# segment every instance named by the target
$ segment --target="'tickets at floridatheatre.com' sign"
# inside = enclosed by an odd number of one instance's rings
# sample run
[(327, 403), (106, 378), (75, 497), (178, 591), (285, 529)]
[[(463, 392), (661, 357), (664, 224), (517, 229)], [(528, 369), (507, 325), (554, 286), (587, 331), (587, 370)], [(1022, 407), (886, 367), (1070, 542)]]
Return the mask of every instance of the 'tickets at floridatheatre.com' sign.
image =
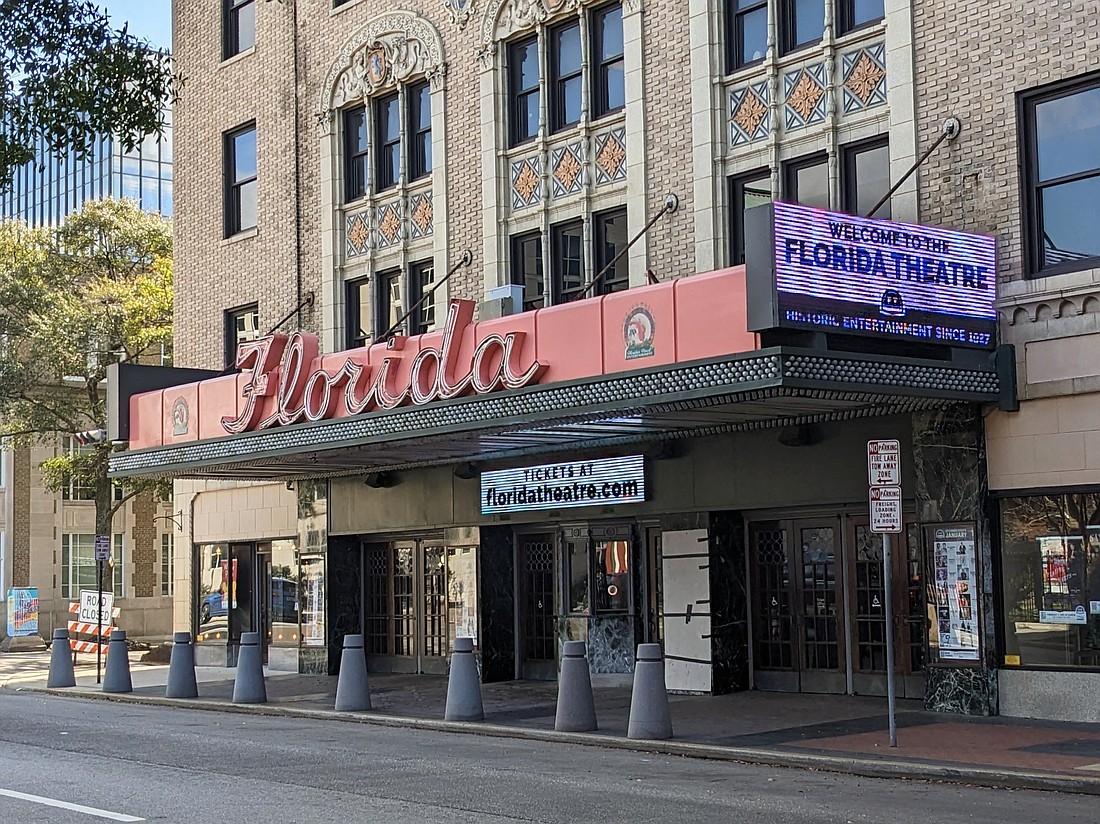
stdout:
[(996, 241), (994, 237), (890, 221), (868, 219), (799, 205), (778, 202), (746, 211), (746, 254), (749, 277), (750, 329), (793, 328), (843, 334), (895, 338), (956, 347), (991, 348), (995, 345)]

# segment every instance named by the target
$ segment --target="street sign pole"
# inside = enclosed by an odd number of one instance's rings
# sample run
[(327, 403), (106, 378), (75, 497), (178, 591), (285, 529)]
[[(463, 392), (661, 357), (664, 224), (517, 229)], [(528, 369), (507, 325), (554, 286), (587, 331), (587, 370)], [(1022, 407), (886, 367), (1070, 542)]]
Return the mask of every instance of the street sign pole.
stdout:
[(98, 596), (97, 619), (97, 633), (96, 637), (97, 647), (97, 664), (96, 683), (101, 684), (102, 652), (103, 608), (103, 574), (104, 562), (101, 560), (97, 560), (97, 584)]
[(897, 747), (896, 711), (896, 684), (893, 611), (892, 600), (892, 578), (891, 533), (883, 533), (883, 566), (884, 604), (887, 680), (889, 727), (889, 747)]

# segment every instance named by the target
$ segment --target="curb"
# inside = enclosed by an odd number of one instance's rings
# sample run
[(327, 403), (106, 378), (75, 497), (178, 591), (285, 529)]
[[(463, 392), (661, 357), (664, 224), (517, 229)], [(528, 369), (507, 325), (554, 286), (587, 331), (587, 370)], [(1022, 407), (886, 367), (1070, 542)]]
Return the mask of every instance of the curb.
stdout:
[(14, 691), (64, 697), (261, 716), (296, 718), (366, 724), (379, 726), (557, 743), (757, 765), (815, 770), (873, 778), (885, 778), (963, 784), (990, 788), (1100, 795), (1100, 779), (1005, 768), (953, 766), (900, 759), (870, 758), (847, 754), (830, 755), (759, 748), (733, 747), (687, 742), (637, 740), (594, 733), (568, 733), (479, 722), (458, 722), (378, 714), (297, 708), (268, 704), (237, 704), (201, 699), (176, 699), (37, 687), (12, 687), (3, 688)]

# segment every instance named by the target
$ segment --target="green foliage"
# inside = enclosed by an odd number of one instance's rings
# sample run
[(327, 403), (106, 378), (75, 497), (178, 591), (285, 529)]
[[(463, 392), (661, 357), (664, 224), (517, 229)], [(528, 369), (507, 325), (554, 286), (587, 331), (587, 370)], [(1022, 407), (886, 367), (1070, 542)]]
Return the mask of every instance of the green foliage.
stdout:
[[(19, 444), (55, 441), (58, 435), (106, 426), (105, 385), (107, 366), (120, 360), (159, 364), (161, 352), (170, 347), (172, 331), (172, 238), (170, 221), (141, 211), (132, 201), (88, 202), (83, 210), (70, 216), (56, 232), (30, 229), (16, 221), (0, 224), (0, 434)], [(106, 523), (119, 505), (112, 497), (106, 466), (113, 447), (105, 442), (46, 462), (43, 466), (46, 483), (55, 490), (72, 479), (96, 489), (97, 523), (102, 516)], [(129, 495), (153, 489), (163, 496), (164, 484), (145, 482), (126, 486)]]
[(79, 158), (85, 156), (96, 135), (115, 134), (129, 151), (147, 134), (161, 133), (165, 124), (164, 103), (172, 101), (181, 78), (173, 78), (169, 56), (123, 29), (113, 30), (105, 13), (92, 0), (0, 0), (0, 121), (7, 124), (6, 132), (0, 134), (0, 181), (8, 181), (14, 169), (34, 158), (33, 146), (40, 137), (61, 156), (73, 151)]

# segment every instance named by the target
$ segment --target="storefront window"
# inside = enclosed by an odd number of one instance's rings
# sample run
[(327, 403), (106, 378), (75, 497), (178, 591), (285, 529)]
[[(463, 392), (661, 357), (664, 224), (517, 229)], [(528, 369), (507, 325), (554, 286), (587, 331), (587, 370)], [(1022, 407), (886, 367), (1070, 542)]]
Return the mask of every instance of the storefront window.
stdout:
[(575, 614), (589, 614), (589, 567), (588, 542), (586, 538), (577, 538), (566, 543), (567, 549), (566, 554), (568, 565), (568, 612)]
[(197, 545), (195, 553), (195, 613), (197, 617), (197, 631), (195, 637), (197, 643), (226, 643), (228, 635), (228, 610), (231, 576), (228, 547), (225, 543)]
[(1001, 576), (1006, 666), (1100, 667), (1100, 492), (1006, 498), (1001, 503)]
[(630, 580), (630, 542), (626, 540), (596, 541), (595, 548), (596, 580), (596, 606), (598, 611), (625, 612), (629, 610)]
[(447, 622), (451, 647), (456, 637), (471, 637), (477, 647), (477, 618), (478, 612), (477, 589), (477, 547), (448, 547), (447, 552)]
[(270, 621), (268, 628), (270, 644), (279, 647), (297, 647), (299, 636), (299, 600), (300, 596), (298, 559), (295, 542), (290, 540), (279, 540), (271, 542), (270, 602), (269, 600)]
[(301, 633), (304, 646), (325, 646), (325, 556), (318, 555), (301, 558), (301, 579), (299, 591), (301, 615)]

